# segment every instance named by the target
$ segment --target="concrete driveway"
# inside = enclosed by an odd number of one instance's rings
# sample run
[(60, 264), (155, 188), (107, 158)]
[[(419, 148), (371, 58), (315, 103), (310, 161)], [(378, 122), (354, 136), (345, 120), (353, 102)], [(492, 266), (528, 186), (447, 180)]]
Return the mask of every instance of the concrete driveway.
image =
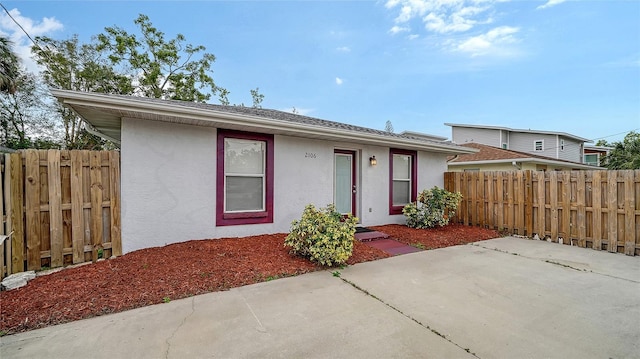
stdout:
[(0, 358), (7, 358), (243, 358), (556, 358), (640, 358), (640, 258), (607, 253), (550, 243), (507, 237), (460, 246), (405, 255), (357, 265), (339, 271), (339, 278), (330, 271), (318, 272), (175, 301), (167, 303), (0, 338)]

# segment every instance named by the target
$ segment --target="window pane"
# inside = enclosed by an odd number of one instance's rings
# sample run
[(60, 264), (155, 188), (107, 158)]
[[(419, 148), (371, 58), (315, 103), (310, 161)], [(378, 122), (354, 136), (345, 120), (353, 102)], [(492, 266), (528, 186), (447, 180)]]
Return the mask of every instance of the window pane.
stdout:
[(400, 206), (408, 204), (410, 201), (410, 181), (397, 181), (393, 180), (393, 191), (392, 204), (395, 206)]
[(411, 155), (397, 155), (393, 154), (393, 179), (410, 179), (411, 159)]
[(226, 176), (225, 201), (225, 212), (238, 211), (259, 211), (264, 210), (263, 203), (263, 177), (242, 177)]
[(225, 173), (244, 174), (264, 174), (264, 156), (266, 143), (262, 141), (247, 140), (241, 139), (225, 138)]
[(336, 154), (335, 157), (335, 199), (334, 199), (337, 211), (342, 214), (351, 213), (352, 209), (352, 202), (351, 204), (352, 196), (352, 157), (349, 155)]

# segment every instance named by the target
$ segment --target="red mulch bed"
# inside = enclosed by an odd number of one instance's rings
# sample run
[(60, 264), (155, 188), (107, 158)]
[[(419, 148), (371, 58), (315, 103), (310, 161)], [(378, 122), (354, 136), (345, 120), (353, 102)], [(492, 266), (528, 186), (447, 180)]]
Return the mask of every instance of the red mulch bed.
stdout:
[[(223, 290), (273, 279), (325, 269), (302, 258), (290, 255), (283, 245), (285, 233), (259, 236), (191, 241), (135, 251), (120, 257), (37, 277), (26, 286), (12, 291), (0, 292), (0, 334), (10, 334), (121, 311), (205, 293)], [(416, 230), (399, 225), (373, 227), (388, 234), (393, 238), (408, 244), (420, 243), (426, 248), (436, 248), (498, 237), (497, 232), (474, 227), (451, 225), (440, 229)], [(356, 241), (353, 256), (348, 260), (348, 265), (389, 257), (386, 253)]]
[(479, 227), (466, 226), (458, 224), (450, 224), (447, 226), (428, 229), (415, 229), (402, 225), (388, 225), (368, 227), (387, 234), (393, 239), (406, 244), (426, 249), (434, 249), (457, 245), (465, 244), (473, 242), (501, 237), (496, 230), (487, 229)]

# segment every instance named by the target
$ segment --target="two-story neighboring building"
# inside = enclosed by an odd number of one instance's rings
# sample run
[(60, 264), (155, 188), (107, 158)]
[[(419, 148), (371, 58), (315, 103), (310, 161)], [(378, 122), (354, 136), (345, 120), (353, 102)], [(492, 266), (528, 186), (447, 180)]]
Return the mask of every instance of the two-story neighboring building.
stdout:
[(457, 144), (462, 145), (469, 143), (476, 143), (540, 156), (578, 163), (583, 163), (584, 143), (591, 143), (591, 140), (563, 132), (533, 130), (529, 129), (515, 129), (506, 127), (479, 125), (444, 123), (452, 128), (452, 141)]

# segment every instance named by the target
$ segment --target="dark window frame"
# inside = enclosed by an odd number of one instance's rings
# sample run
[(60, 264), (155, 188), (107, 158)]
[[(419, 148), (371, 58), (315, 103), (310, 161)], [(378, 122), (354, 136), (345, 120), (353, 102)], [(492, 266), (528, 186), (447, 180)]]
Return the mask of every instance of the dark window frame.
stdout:
[[(273, 198), (274, 176), (274, 139), (273, 135), (257, 133), (219, 129), (217, 134), (216, 171), (216, 226), (223, 226), (253, 224), (269, 223), (273, 223)], [(224, 146), (225, 138), (232, 138), (258, 141), (262, 141), (266, 143), (265, 150), (265, 169), (264, 202), (265, 204), (264, 211), (256, 211), (224, 213), (225, 187), (225, 170), (224, 165), (225, 159)]]
[(417, 162), (417, 151), (406, 150), (391, 148), (389, 152), (389, 215), (395, 215), (402, 214), (403, 205), (399, 206), (393, 206), (393, 159), (394, 155), (407, 155), (411, 156), (411, 176), (410, 174), (411, 185), (410, 192), (411, 190), (410, 201), (415, 202), (417, 198), (417, 175), (418, 171)]

